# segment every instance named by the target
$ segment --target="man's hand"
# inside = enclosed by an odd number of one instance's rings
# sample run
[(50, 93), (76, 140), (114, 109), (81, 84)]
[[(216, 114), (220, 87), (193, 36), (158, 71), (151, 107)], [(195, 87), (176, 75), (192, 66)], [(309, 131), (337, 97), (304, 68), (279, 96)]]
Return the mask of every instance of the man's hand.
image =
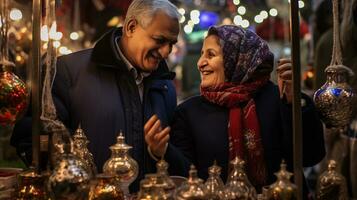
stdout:
[(283, 58), (278, 61), (278, 66), (276, 70), (277, 71), (278, 79), (278, 84), (280, 96), (282, 98), (285, 96), (288, 104), (289, 102), (289, 105), (292, 101), (293, 96), (292, 85), (292, 63), (290, 58)]
[(144, 127), (145, 140), (152, 153), (156, 156), (160, 158), (164, 156), (169, 138), (170, 127), (166, 127), (165, 129), (162, 129), (161, 124), (161, 122), (156, 115), (153, 115), (146, 123)]

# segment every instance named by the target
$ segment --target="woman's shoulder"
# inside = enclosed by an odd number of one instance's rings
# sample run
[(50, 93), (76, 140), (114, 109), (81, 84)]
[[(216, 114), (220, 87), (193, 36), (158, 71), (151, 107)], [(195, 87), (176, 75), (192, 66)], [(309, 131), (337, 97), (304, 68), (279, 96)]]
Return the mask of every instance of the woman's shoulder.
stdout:
[(184, 99), (183, 99), (181, 103), (179, 103), (178, 108), (182, 108), (180, 109), (193, 107), (200, 104), (201, 104), (203, 99), (202, 96), (198, 95), (194, 95), (196, 96), (191, 96)]

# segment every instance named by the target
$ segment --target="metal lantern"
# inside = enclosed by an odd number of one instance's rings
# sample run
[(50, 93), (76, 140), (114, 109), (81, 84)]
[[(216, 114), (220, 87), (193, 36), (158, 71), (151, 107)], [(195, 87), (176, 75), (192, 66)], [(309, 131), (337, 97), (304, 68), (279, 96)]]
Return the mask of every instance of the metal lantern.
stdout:
[(319, 89), (315, 92), (314, 97), (314, 101), (316, 106), (319, 111), (322, 118), (327, 127), (337, 127), (342, 128), (348, 125), (351, 119), (352, 115), (352, 103), (355, 97), (355, 94), (352, 88), (348, 83), (349, 74), (345, 67), (335, 67), (331, 66), (326, 69), (327, 79), (326, 83)]

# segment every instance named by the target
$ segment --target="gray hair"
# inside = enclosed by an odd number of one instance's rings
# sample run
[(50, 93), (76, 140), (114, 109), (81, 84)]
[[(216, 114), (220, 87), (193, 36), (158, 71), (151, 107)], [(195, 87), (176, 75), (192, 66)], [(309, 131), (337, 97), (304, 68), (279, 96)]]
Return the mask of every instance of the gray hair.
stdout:
[(162, 11), (164, 12), (169, 16), (173, 18), (178, 20), (181, 18), (181, 14), (178, 12), (177, 7), (168, 0), (133, 0), (128, 9), (124, 23), (124, 24), (128, 24), (127, 23), (130, 19), (135, 18), (142, 27), (145, 28), (150, 24), (153, 18), (158, 11)]

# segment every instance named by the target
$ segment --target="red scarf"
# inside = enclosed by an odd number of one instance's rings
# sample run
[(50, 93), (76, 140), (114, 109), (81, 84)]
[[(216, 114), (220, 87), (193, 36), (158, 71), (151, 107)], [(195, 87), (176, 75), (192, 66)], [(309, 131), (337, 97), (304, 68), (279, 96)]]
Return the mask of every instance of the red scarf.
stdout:
[[(267, 83), (270, 77), (264, 77), (253, 82), (245, 83), (239, 85), (231, 83), (224, 83), (215, 87), (207, 88), (201, 88), (201, 95), (205, 97), (209, 101), (216, 104), (230, 108), (228, 129), (229, 137), (229, 157), (231, 161), (237, 156), (244, 160), (245, 160), (249, 179), (254, 186), (263, 186), (266, 182), (266, 171), (263, 148), (260, 133), (260, 127), (256, 112), (256, 108), (253, 95), (257, 90)], [(247, 103), (243, 108), (242, 103)]]

